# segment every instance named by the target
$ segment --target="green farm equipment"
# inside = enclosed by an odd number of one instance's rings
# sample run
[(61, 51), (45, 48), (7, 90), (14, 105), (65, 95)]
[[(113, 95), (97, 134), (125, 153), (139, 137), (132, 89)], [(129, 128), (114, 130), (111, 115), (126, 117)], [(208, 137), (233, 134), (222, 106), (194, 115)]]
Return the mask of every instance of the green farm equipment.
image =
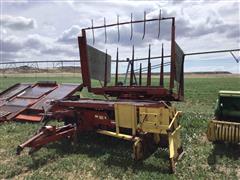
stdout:
[(220, 91), (219, 94), (215, 111), (215, 119), (210, 121), (208, 126), (207, 135), (209, 141), (216, 142), (225, 142), (237, 144), (240, 143), (240, 91)]

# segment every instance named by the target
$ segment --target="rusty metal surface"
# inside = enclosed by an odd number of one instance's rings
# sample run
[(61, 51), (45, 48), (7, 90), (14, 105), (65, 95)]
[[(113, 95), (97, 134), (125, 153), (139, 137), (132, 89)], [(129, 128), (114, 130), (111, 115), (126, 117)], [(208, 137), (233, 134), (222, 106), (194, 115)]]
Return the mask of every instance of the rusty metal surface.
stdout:
[(6, 120), (6, 121), (10, 120), (18, 115), (27, 109), (30, 105), (34, 104), (37, 100), (35, 99), (28, 99), (16, 98), (6, 103), (2, 106), (0, 108), (0, 114), (4, 114), (2, 115), (4, 116), (0, 117), (0, 120)]
[(5, 100), (6, 99), (0, 99), (0, 108), (3, 104), (4, 106)]
[(37, 99), (46, 94), (47, 93), (48, 93), (56, 88), (57, 87), (53, 87), (41, 86), (37, 85), (33, 87), (34, 88), (29, 89), (23, 94), (20, 96), (23, 98), (32, 98)]
[(60, 139), (68, 137), (72, 137), (76, 132), (76, 129), (74, 125), (68, 125), (61, 127), (57, 128), (56, 126), (44, 126), (38, 133), (28, 140), (22, 144), (18, 146), (17, 151), (18, 156), (25, 147), (30, 147), (32, 148), (30, 152), (28, 153), (32, 153), (37, 150), (41, 148), (42, 146), (51, 142), (57, 141)]
[[(75, 92), (80, 88), (80, 84), (63, 84), (54, 86), (51, 84), (41, 84), (37, 83), (32, 85), (28, 84), (17, 84), (13, 86), (1, 93), (0, 92), (1, 98), (5, 100), (1, 102), (0, 103), (0, 121), (6, 121), (11, 120), (15, 118), (19, 115), (22, 115), (21, 117), (20, 120), (25, 120), (22, 117), (28, 117), (23, 115), (31, 115), (32, 114), (28, 112), (29, 109), (38, 110), (40, 110), (36, 113), (32, 112), (33, 114), (32, 115), (38, 115), (38, 113), (43, 113), (43, 108), (42, 108), (48, 101), (55, 100), (60, 100), (68, 96), (73, 94)], [(39, 122), (42, 118), (38, 118)], [(6, 98), (9, 101), (5, 101)], [(29, 117), (28, 120), (29, 122)]]
[(9, 105), (5, 105), (1, 107), (0, 108), (0, 114), (2, 114), (2, 116), (0, 116), (0, 121), (6, 121), (10, 120), (19, 114), (24, 110), (25, 110), (25, 107), (19, 106)]
[(11, 113), (7, 111), (2, 111), (4, 110), (0, 111), (0, 118), (1, 118), (5, 117)]
[(0, 93), (1, 100), (0, 101), (0, 121), (6, 120), (10, 120), (11, 119), (26, 109), (27, 107), (28, 106), (36, 102), (36, 100), (29, 99), (25, 99), (19, 98), (23, 92), (31, 88), (31, 84), (16, 84), (12, 86), (4, 91)]
[(19, 106), (26, 107), (33, 104), (38, 100), (36, 99), (32, 99), (20, 98), (16, 98), (6, 103), (6, 105), (11, 106)]
[(164, 100), (169, 100), (178, 101), (178, 95), (175, 93), (170, 92), (168, 89), (159, 87), (152, 87), (154, 86), (148, 87), (134, 86), (130, 87), (124, 86), (107, 86), (109, 87), (95, 88), (91, 88), (91, 90), (93, 93), (101, 95), (102, 94), (107, 94), (113, 97), (117, 97), (119, 99), (123, 99), (140, 100), (157, 100), (155, 101)]
[(29, 87), (31, 86), (28, 84), (16, 84), (10, 87), (4, 91), (0, 93), (0, 98), (6, 98), (4, 99), (10, 98), (15, 95)]
[(43, 116), (41, 115), (30, 115), (18, 114), (20, 115), (16, 116), (15, 120), (19, 121), (23, 120), (21, 121), (26, 121), (37, 122), (41, 121)]
[(19, 94), (31, 86), (28, 84), (16, 84), (12, 86), (4, 91), (0, 93), (0, 102), (6, 100), (7, 100)]
[(50, 106), (50, 101), (59, 100), (60, 100), (72, 94), (78, 90), (80, 86), (81, 85), (75, 84), (60, 84), (57, 88), (42, 99), (32, 106), (29, 108), (37, 110), (42, 110), (43, 106)]
[(162, 105), (162, 102), (150, 101), (125, 100), (106, 100), (88, 99), (81, 99), (77, 101), (71, 101), (67, 100), (59, 101), (57, 105), (59, 106), (66, 107), (86, 108), (91, 109), (112, 110), (114, 109), (114, 105), (117, 101), (117, 103), (121, 103), (122, 102), (126, 104), (126, 103), (133, 104), (137, 106), (152, 106), (150, 107), (158, 106), (158, 107)]
[(89, 91), (91, 89), (91, 85), (90, 72), (88, 62), (87, 44), (86, 33), (84, 29), (82, 31), (82, 36), (80, 37), (78, 37), (79, 52), (81, 61), (80, 60), (81, 66), (81, 71), (83, 83), (84, 87), (88, 87)]

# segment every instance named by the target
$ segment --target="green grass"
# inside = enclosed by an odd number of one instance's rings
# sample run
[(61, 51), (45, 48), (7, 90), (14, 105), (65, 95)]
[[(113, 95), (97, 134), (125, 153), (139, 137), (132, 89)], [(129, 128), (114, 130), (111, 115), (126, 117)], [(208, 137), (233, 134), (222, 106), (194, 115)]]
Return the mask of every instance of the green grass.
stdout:
[[(131, 143), (109, 137), (97, 135), (93, 133), (80, 136), (78, 144), (72, 145), (67, 142), (59, 142), (50, 144), (43, 148), (32, 156), (28, 156), (26, 151), (20, 156), (15, 155), (16, 146), (25, 140), (37, 130), (39, 124), (23, 123), (5, 123), (0, 125), (0, 179), (20, 179), (24, 178), (29, 179), (162, 179), (240, 179), (240, 153), (239, 147), (233, 146), (221, 145), (215, 146), (211, 143), (207, 141), (205, 133), (208, 120), (212, 118), (217, 94), (219, 90), (239, 90), (240, 84), (239, 78), (229, 77), (216, 78), (185, 78), (185, 101), (180, 103), (175, 103), (178, 109), (183, 111), (185, 115), (181, 118), (182, 132), (182, 140), (184, 149), (186, 153), (177, 165), (176, 174), (168, 174), (168, 167), (167, 152), (164, 150), (158, 150), (148, 158), (142, 162), (135, 163), (131, 158), (132, 147)], [(0, 91), (17, 82), (31, 82), (44, 79), (40, 77), (0, 77)], [(47, 80), (56, 80), (59, 82), (81, 83), (80, 77), (64, 77), (48, 77)]]

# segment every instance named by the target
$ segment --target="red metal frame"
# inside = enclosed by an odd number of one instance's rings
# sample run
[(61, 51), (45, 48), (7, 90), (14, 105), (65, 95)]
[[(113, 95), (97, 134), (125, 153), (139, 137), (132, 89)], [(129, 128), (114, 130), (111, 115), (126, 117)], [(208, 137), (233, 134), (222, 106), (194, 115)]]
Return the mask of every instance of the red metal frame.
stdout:
[[(61, 127), (51, 126), (44, 126), (40, 129), (38, 133), (26, 141), (22, 144), (18, 146), (17, 150), (17, 154), (20, 154), (22, 150), (26, 147), (31, 148), (30, 153), (34, 152), (38, 150), (43, 146), (49, 143), (57, 141), (65, 137), (71, 138), (78, 133), (84, 132), (95, 131), (99, 129), (106, 130), (115, 130), (116, 126), (115, 127), (114, 104), (120, 100), (113, 101), (85, 99), (81, 99), (77, 101), (59, 101), (55, 103), (52, 109), (52, 113), (48, 115), (52, 118), (64, 121), (66, 125)], [(162, 107), (166, 105), (162, 102), (148, 101), (130, 101), (139, 107), (145, 106), (150, 107)]]
[(57, 100), (62, 100), (63, 98), (67, 98), (71, 97), (77, 91), (82, 89), (83, 85), (73, 84), (56, 84), (56, 82), (40, 82), (33, 84), (17, 84), (8, 89), (0, 94), (0, 97), (5, 97), (0, 103), (0, 122), (3, 121), (15, 120), (22, 121), (40, 122), (42, 119), (44, 114), (44, 110), (51, 108), (50, 101)]
[(82, 76), (83, 84), (84, 87), (88, 87), (88, 90), (91, 91), (91, 82), (89, 68), (88, 61), (87, 44), (86, 33), (84, 29), (82, 29), (82, 36), (80, 37), (78, 37), (79, 52), (81, 61), (80, 60), (81, 65), (82, 69), (81, 67), (81, 72)]
[[(81, 61), (81, 65), (83, 84), (78, 87), (81, 91), (83, 87), (87, 87), (89, 92), (101, 95), (109, 95), (112, 97), (117, 97), (117, 100), (101, 100), (82, 98), (76, 101), (68, 100), (62, 100), (56, 101), (51, 104), (51, 109), (44, 115), (50, 119), (56, 119), (64, 121), (66, 125), (58, 128), (54, 126), (43, 126), (38, 133), (28, 140), (19, 146), (18, 145), (17, 154), (19, 154), (26, 147), (30, 147), (31, 149), (30, 153), (36, 151), (46, 144), (65, 138), (73, 138), (78, 133), (90, 131), (107, 130), (113, 133), (116, 129), (115, 116), (115, 110), (114, 105), (120, 102), (129, 103), (133, 103), (136, 108), (145, 106), (150, 107), (167, 107), (172, 105), (169, 101), (177, 101), (182, 100), (184, 93), (184, 84), (183, 62), (182, 65), (182, 71), (180, 74), (180, 80), (177, 93), (173, 92), (176, 73), (176, 61), (175, 26), (175, 17), (151, 19), (146, 20), (146, 14), (143, 21), (134, 21), (128, 22), (106, 25), (104, 22), (104, 26), (99, 26), (82, 29), (82, 36), (78, 38), (79, 49)], [(115, 86), (107, 86), (106, 73), (107, 66), (105, 58), (105, 76), (104, 87), (99, 88), (97, 87), (91, 87), (91, 82), (89, 65), (87, 47), (87, 43), (86, 30), (90, 30), (126, 24), (139, 23), (146, 23), (148, 21), (155, 21), (157, 20), (160, 24), (160, 20), (172, 20), (171, 33), (171, 44), (170, 81), (169, 88), (164, 88), (164, 71), (163, 67), (164, 63), (164, 51), (162, 45), (162, 54), (160, 68), (160, 77), (159, 86), (151, 86), (151, 67), (150, 56), (146, 59), (148, 62), (147, 85), (142, 86), (142, 64), (140, 64), (139, 75), (139, 85), (135, 85), (133, 82), (134, 74), (134, 47), (133, 50), (133, 56), (131, 62), (131, 79), (130, 86), (123, 86), (118, 83), (118, 49), (117, 52), (115, 82)], [(133, 138), (147, 136), (141, 129), (137, 128), (136, 136), (132, 136)], [(145, 35), (145, 24), (144, 25), (144, 32), (143, 39)], [(149, 55), (150, 53), (150, 47), (149, 49)]]
[[(107, 130), (113, 133), (116, 129), (115, 114), (115, 104), (120, 102), (131, 103), (137, 108), (142, 107), (166, 107), (171, 106), (170, 102), (164, 102), (159, 100), (172, 101), (176, 101), (181, 100), (181, 96), (182, 90), (175, 93), (173, 91), (176, 72), (175, 31), (175, 18), (171, 17), (169, 18), (147, 19), (145, 17), (143, 21), (135, 21), (113, 24), (82, 29), (82, 36), (78, 38), (79, 49), (83, 83), (79, 88), (87, 87), (89, 92), (101, 95), (107, 95), (118, 98), (115, 100), (105, 100), (87, 99), (81, 98), (75, 101), (65, 100), (56, 101), (51, 104), (51, 108), (48, 112), (47, 116), (51, 119), (63, 120), (66, 126), (57, 128), (54, 126), (45, 126), (41, 128), (37, 135), (34, 136), (18, 147), (17, 154), (19, 154), (26, 146), (31, 148), (30, 154), (31, 153), (39, 149), (44, 145), (64, 138), (72, 138), (78, 133), (90, 131)], [(172, 20), (171, 37), (171, 57), (170, 80), (169, 88), (164, 88), (163, 83), (164, 74), (163, 69), (163, 56), (161, 60), (160, 79), (158, 86), (151, 86), (151, 66), (150, 47), (149, 45), (148, 70), (147, 85), (143, 86), (134, 84), (134, 80), (135, 76), (134, 71), (134, 46), (132, 50), (132, 58), (129, 64), (131, 67), (130, 84), (129, 86), (125, 86), (118, 84), (118, 63), (116, 66), (115, 85), (111, 86), (107, 86), (107, 63), (106, 58), (103, 62), (105, 63), (104, 83), (104, 87), (91, 87), (91, 81), (89, 63), (87, 48), (87, 43), (86, 30), (90, 30), (126, 24), (139, 23), (144, 23), (144, 32), (143, 39), (145, 35), (145, 23), (148, 21), (156, 21), (165, 20)], [(138, 127), (136, 134), (136, 136), (142, 137), (146, 135)], [(142, 81), (142, 68), (140, 65), (140, 72), (139, 81)], [(184, 85), (180, 83), (180, 89)], [(116, 61), (118, 62), (118, 53)], [(162, 49), (162, 57), (163, 55), (163, 47)], [(134, 139), (135, 135), (131, 137)], [(182, 73), (182, 77), (183, 79), (183, 71)]]
[(43, 146), (51, 142), (54, 142), (66, 137), (70, 138), (71, 137), (76, 133), (76, 126), (74, 125), (69, 124), (67, 125), (62, 127), (56, 128), (56, 126), (45, 126), (40, 130), (38, 134), (35, 135), (31, 138), (22, 144), (17, 147), (17, 154), (19, 155), (24, 148), (27, 147), (31, 147), (31, 151), (28, 153), (30, 154), (38, 150)]
[[(176, 74), (176, 63), (175, 40), (175, 17), (169, 17), (167, 18), (159, 18), (144, 20), (133, 21), (107, 25), (101, 26), (93, 26), (88, 28), (82, 29), (82, 36), (78, 37), (78, 42), (80, 55), (81, 69), (82, 70), (83, 86), (87, 87), (88, 91), (100, 95), (108, 95), (113, 97), (117, 97), (119, 99), (132, 99), (161, 100), (178, 101), (183, 99), (183, 80), (181, 83), (178, 90), (174, 94), (173, 90), (175, 86), (174, 82)], [(149, 21), (161, 21), (164, 20), (172, 20), (171, 31), (171, 56), (170, 79), (169, 88), (163, 88), (163, 82), (164, 75), (163, 68), (161, 68), (160, 77), (160, 82), (159, 86), (151, 86), (151, 67), (150, 58), (148, 58), (149, 63), (148, 68), (148, 76), (147, 86), (137, 85), (133, 85), (134, 57), (134, 47), (133, 50), (133, 58), (131, 64), (131, 71), (130, 86), (120, 86), (117, 84), (118, 80), (118, 74), (115, 75), (115, 86), (107, 86), (106, 79), (104, 82), (104, 87), (92, 87), (90, 74), (89, 67), (89, 63), (87, 49), (87, 42), (86, 31), (91, 30), (116, 26), (127, 24), (140, 23), (145, 23)], [(115, 72), (118, 73), (118, 63)], [(118, 50), (117, 53), (117, 57), (116, 64), (118, 61)], [(105, 77), (106, 75), (106, 67), (105, 69)]]

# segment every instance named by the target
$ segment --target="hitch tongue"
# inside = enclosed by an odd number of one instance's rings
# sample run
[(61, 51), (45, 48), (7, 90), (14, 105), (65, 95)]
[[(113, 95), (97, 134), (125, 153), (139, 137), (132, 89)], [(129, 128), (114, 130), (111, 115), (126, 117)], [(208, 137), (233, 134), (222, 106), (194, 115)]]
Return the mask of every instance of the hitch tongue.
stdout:
[(30, 145), (37, 139), (44, 134), (44, 131), (41, 131), (41, 132), (29, 139), (25, 142), (17, 147), (17, 151), (16, 154), (19, 155), (21, 154), (22, 150), (26, 147), (32, 146)]
[(43, 146), (49, 143), (57, 141), (66, 137), (72, 137), (76, 132), (76, 126), (75, 126), (71, 124), (68, 125), (56, 128), (56, 126), (45, 126), (41, 128), (39, 133), (32, 137), (22, 144), (17, 147), (16, 152), (17, 155), (21, 155), (20, 154), (25, 147), (27, 147), (31, 148), (29, 154), (31, 154), (36, 151), (40, 149)]

